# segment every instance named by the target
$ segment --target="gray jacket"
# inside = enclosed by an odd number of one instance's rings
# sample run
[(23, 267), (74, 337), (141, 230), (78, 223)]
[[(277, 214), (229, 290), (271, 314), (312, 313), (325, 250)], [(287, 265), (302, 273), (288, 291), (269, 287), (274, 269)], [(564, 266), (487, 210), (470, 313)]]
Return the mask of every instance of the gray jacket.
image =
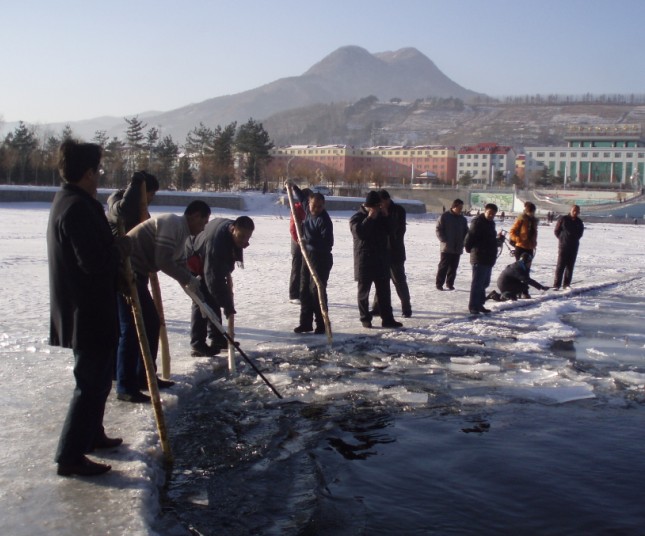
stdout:
[(462, 255), (463, 251), (465, 237), (468, 231), (468, 224), (466, 218), (462, 215), (456, 215), (450, 210), (446, 210), (439, 218), (436, 225), (436, 235), (440, 242), (440, 252), (446, 253)]

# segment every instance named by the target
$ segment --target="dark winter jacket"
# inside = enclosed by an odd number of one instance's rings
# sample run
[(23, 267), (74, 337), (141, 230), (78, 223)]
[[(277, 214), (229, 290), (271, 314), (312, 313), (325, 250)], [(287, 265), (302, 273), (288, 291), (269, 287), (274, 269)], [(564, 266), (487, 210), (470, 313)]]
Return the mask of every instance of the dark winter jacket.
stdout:
[(439, 218), (436, 225), (436, 235), (440, 242), (440, 252), (445, 253), (461, 255), (463, 253), (464, 241), (468, 231), (468, 224), (466, 218), (460, 214), (458, 215), (450, 210), (443, 213)]
[(388, 245), (388, 226), (386, 217), (380, 216), (374, 219), (369, 219), (367, 209), (362, 208), (350, 218), (350, 227), (353, 238), (354, 270), (354, 276), (356, 281), (366, 278), (389, 278), (390, 264)]
[(386, 218), (388, 226), (388, 241), (390, 260), (391, 264), (400, 264), (405, 262), (406, 258), (406, 254), (404, 240), (407, 225), (406, 220), (406, 212), (403, 206), (390, 201), (388, 213)]
[(118, 236), (118, 224), (119, 216), (123, 221), (126, 233), (143, 221), (149, 217), (147, 209), (146, 200), (142, 199), (142, 185), (145, 181), (145, 177), (141, 174), (135, 173), (131, 182), (126, 189), (121, 189), (111, 194), (107, 201), (108, 209), (107, 217), (114, 236)]
[(494, 266), (497, 258), (497, 251), (499, 243), (495, 229), (495, 224), (493, 220), (488, 220), (483, 213), (472, 219), (464, 244), (466, 250), (470, 255), (470, 261), (472, 265), (479, 264), (486, 266)]
[(232, 290), (228, 284), (228, 280), (235, 267), (236, 262), (243, 263), (243, 250), (235, 245), (231, 231), (234, 220), (223, 218), (216, 218), (208, 222), (203, 232), (198, 235), (193, 243), (194, 251), (202, 258), (205, 283), (209, 292), (224, 311), (227, 317), (234, 312), (234, 303)]
[(506, 292), (513, 294), (519, 294), (526, 291), (529, 284), (537, 289), (541, 289), (546, 288), (530, 277), (530, 269), (522, 260), (517, 262), (507, 265), (498, 277), (497, 286), (502, 294)]
[(514, 244), (517, 247), (527, 250), (535, 250), (537, 246), (537, 240), (539, 220), (534, 216), (524, 213), (517, 217), (517, 218), (510, 230), (509, 235), (510, 239)]
[(554, 229), (554, 234), (559, 240), (559, 249), (577, 249), (579, 245), (579, 241), (583, 234), (584, 230), (584, 226), (583, 221), (579, 218), (573, 218), (568, 214), (559, 218)]
[(120, 257), (114, 243), (114, 239), (101, 204), (82, 189), (72, 184), (66, 184), (56, 194), (51, 207), (47, 232), (50, 297), (50, 345), (76, 349), (115, 348), (118, 341), (118, 326), (116, 292), (117, 274)]

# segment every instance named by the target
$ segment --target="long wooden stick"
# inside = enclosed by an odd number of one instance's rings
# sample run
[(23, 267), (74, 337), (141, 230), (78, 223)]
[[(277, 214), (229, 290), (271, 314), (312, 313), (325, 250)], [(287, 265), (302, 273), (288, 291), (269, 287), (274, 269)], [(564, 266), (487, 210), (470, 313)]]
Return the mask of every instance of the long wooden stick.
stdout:
[(325, 326), (325, 329), (327, 337), (328, 345), (332, 344), (333, 340), (326, 299), (323, 286), (311, 261), (302, 239), (301, 231), (296, 217), (292, 189), (290, 184), (287, 184), (287, 192), (290, 206), (291, 214), (296, 224), (295, 227), (301, 252), (316, 286), (322, 315)]
[[(162, 378), (166, 379), (170, 379), (170, 355), (168, 335), (166, 324), (158, 274), (152, 271), (149, 275), (149, 279), (153, 300), (158, 314), (160, 327), (159, 338), (159, 343), (161, 352), (162, 372)], [(140, 221), (144, 221), (150, 218), (147, 206), (147, 190), (145, 181), (143, 181), (141, 187), (141, 192)]]
[[(147, 336), (140, 302), (132, 268), (130, 258), (124, 258), (125, 274), (127, 280), (130, 293), (129, 299), (131, 306), (142, 356), (144, 362), (148, 387), (151, 397), (154, 414), (161, 445), (164, 456), (164, 460), (168, 463), (172, 463), (173, 459), (170, 444), (168, 440), (166, 425), (157, 382), (157, 378)], [(119, 227), (120, 235), (123, 236), (124, 227), (121, 221)]]

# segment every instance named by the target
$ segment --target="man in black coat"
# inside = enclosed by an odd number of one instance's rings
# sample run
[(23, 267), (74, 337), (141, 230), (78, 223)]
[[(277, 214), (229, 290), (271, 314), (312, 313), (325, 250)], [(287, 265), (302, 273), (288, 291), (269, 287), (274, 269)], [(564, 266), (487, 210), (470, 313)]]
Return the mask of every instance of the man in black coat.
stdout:
[[(253, 220), (247, 216), (241, 216), (234, 220), (223, 218), (216, 218), (210, 221), (192, 243), (191, 249), (202, 261), (204, 278), (202, 281), (201, 290), (206, 302), (213, 310), (220, 324), (222, 319), (221, 312), (222, 308), (226, 318), (236, 313), (235, 309), (231, 275), (237, 262), (243, 268), (243, 250), (248, 247), (255, 227)], [(216, 329), (212, 323), (203, 317), (197, 305), (193, 303), (191, 314), (191, 344), (193, 356), (213, 356), (227, 346), (226, 338)], [(207, 334), (211, 341), (210, 346), (206, 344)]]
[(375, 287), (382, 321), (382, 326), (394, 328), (403, 326), (400, 322), (395, 321), (392, 311), (390, 285), (390, 262), (388, 246), (388, 222), (381, 209), (381, 199), (377, 191), (370, 191), (359, 211), (350, 218), (350, 228), (353, 236), (354, 270), (355, 279), (358, 283), (358, 304), (360, 319), (363, 326), (367, 328), (372, 328), (372, 315), (369, 309), (369, 294), (373, 282)]
[(440, 260), (436, 276), (436, 286), (437, 290), (443, 291), (445, 282), (447, 290), (454, 290), (454, 283), (461, 256), (463, 252), (464, 240), (468, 231), (468, 224), (466, 219), (462, 214), (464, 202), (460, 199), (455, 199), (452, 204), (450, 210), (444, 211), (437, 221), (436, 228), (436, 235), (440, 242)]
[(563, 216), (559, 218), (554, 229), (554, 234), (559, 239), (558, 256), (553, 286), (553, 290), (558, 290), (562, 284), (565, 289), (570, 287), (574, 268), (577, 257), (579, 246), (579, 242), (584, 232), (584, 226), (583, 221), (579, 218), (580, 208), (578, 205), (572, 205), (569, 214)]
[[(402, 314), (405, 318), (412, 317), (412, 312), (410, 294), (405, 271), (406, 254), (404, 240), (407, 225), (406, 220), (407, 215), (404, 207), (393, 202), (388, 191), (384, 189), (378, 191), (381, 201), (381, 209), (383, 216), (387, 219), (388, 235), (388, 244), (390, 264), (390, 277), (393, 283), (398, 296), (401, 302)], [(372, 314), (379, 314), (378, 297), (375, 296), (372, 308)]]
[(485, 204), (484, 213), (475, 217), (472, 221), (465, 239), (465, 250), (470, 253), (470, 260), (472, 267), (472, 277), (469, 304), (468, 308), (471, 314), (490, 313), (484, 306), (486, 295), (486, 289), (490, 282), (492, 269), (496, 262), (498, 248), (503, 238), (496, 234), (494, 219), (498, 209), (494, 203)]
[(98, 145), (67, 140), (60, 147), (59, 170), (64, 184), (56, 194), (51, 208), (47, 232), (50, 291), (50, 345), (73, 349), (75, 388), (61, 435), (55, 460), (58, 464), (57, 473), (62, 476), (78, 475), (87, 476), (100, 474), (110, 470), (110, 465), (90, 461), (85, 454), (95, 449), (118, 446), (123, 440), (107, 437), (102, 427), (106, 400), (111, 388), (115, 351), (118, 339), (118, 325), (116, 296), (117, 274), (121, 256), (128, 253), (129, 239), (115, 239), (111, 232), (102, 206), (96, 199), (100, 169), (101, 149)]

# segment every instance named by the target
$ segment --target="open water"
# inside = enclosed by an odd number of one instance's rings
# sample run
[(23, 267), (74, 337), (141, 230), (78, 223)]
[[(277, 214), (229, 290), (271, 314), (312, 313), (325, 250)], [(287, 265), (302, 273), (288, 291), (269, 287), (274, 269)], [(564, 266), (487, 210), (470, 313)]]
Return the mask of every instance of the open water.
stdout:
[[(202, 385), (183, 408), (180, 427), (173, 440), (177, 458), (164, 499), (164, 514), (157, 527), (161, 533), (219, 535), (373, 535), (478, 534), (629, 535), (645, 533), (645, 341), (645, 298), (631, 295), (626, 286), (616, 285), (583, 297), (562, 319), (578, 335), (555, 343), (544, 362), (562, 362), (593, 387), (593, 396), (558, 402), (506, 392), (505, 403), (492, 403), (485, 373), (458, 378), (449, 373), (431, 378), (426, 390), (432, 394), (426, 404), (400, 404), (361, 392), (344, 392), (323, 402), (282, 402), (251, 396), (252, 388), (220, 381)], [(454, 389), (470, 392), (475, 402), (468, 404), (455, 402)], [(315, 367), (310, 368), (311, 381), (318, 379)], [(325, 355), (319, 355), (317, 366), (325, 366)]]

